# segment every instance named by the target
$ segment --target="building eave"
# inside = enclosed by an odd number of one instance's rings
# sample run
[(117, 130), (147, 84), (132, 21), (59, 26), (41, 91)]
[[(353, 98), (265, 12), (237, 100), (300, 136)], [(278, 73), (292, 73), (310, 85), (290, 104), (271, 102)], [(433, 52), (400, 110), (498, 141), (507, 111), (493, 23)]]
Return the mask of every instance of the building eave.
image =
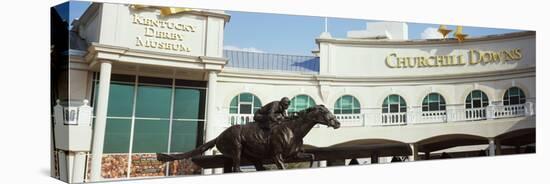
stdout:
[(482, 42), (503, 40), (516, 39), (522, 39), (536, 36), (536, 31), (521, 31), (523, 32), (518, 32), (496, 35), (492, 35), (480, 37), (469, 38), (461, 42), (455, 39), (439, 39), (417, 40), (378, 40), (358, 39), (336, 38), (316, 38), (315, 40), (317, 44), (322, 43), (345, 44), (366, 45), (377, 45), (400, 46), (412, 46), (417, 45), (421, 46), (428, 45), (453, 45), (475, 43)]

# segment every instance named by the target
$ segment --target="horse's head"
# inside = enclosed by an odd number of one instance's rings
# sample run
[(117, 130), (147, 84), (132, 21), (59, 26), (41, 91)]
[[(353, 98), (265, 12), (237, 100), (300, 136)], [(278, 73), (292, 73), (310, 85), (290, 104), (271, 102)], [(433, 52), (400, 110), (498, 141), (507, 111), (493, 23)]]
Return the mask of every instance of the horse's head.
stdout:
[(335, 115), (328, 109), (323, 105), (315, 105), (317, 106), (311, 108), (310, 113), (309, 111), (308, 116), (313, 122), (321, 124), (326, 125), (335, 129), (338, 129), (340, 126), (340, 122), (337, 120)]

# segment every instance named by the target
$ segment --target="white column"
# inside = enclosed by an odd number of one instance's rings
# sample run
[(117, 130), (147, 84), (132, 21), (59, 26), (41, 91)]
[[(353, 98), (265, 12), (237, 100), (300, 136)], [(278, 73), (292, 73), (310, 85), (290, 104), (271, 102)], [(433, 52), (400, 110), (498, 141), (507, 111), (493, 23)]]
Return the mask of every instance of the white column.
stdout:
[(55, 152), (54, 143), (54, 138), (53, 131), (54, 127), (51, 127), (52, 131), (50, 133), (51, 137), (49, 138), (51, 139), (50, 146), (50, 176), (56, 178), (57, 178), (56, 173), (56, 172), (55, 168), (57, 163), (55, 162), (55, 158), (57, 153)]
[(91, 167), (91, 175), (90, 179), (92, 182), (101, 180), (101, 166), (103, 150), (103, 146), (105, 133), (107, 113), (109, 94), (110, 81), (111, 73), (111, 63), (108, 61), (100, 61), (100, 73), (99, 86), (97, 98), (97, 104), (95, 104), (96, 110), (96, 120), (95, 118), (93, 137), (92, 144)]
[(322, 160), (320, 161), (319, 162), (319, 167), (323, 168), (321, 167), (327, 167), (327, 161), (326, 160)]
[[(207, 114), (206, 123), (205, 142), (207, 142), (215, 138), (216, 138), (215, 132), (216, 128), (214, 124), (215, 124), (216, 111), (215, 104), (216, 91), (217, 81), (217, 75), (216, 71), (208, 71), (208, 75), (207, 104)], [(212, 169), (204, 169), (202, 174), (211, 174), (213, 173)], [(205, 155), (211, 155), (213, 154), (212, 149), (205, 152)]]
[(489, 141), (489, 149), (488, 147), (489, 151), (489, 156), (495, 156), (495, 148), (496, 150), (494, 138), (490, 138)]
[(85, 170), (83, 170), (87, 167), (85, 166), (86, 160), (86, 156), (85, 152), (75, 152), (74, 154), (74, 158), (72, 172), (72, 180), (68, 183), (82, 183), (84, 182), (85, 174)]
[(416, 144), (409, 144), (409, 145), (411, 149), (412, 154), (413, 155), (409, 156), (409, 161), (413, 161), (417, 160), (418, 156), (418, 151), (416, 146), (414, 145)]

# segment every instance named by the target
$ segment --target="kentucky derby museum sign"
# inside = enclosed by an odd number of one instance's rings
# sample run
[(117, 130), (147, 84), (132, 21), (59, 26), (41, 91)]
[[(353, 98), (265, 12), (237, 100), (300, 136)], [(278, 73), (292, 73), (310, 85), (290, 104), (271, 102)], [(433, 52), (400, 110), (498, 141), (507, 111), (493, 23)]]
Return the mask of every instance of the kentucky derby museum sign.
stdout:
[(201, 17), (181, 12), (177, 14), (162, 14), (160, 9), (151, 7), (137, 8), (129, 8), (130, 13), (129, 20), (122, 24), (129, 24), (128, 37), (130, 37), (125, 39), (132, 39), (132, 42), (126, 42), (127, 46), (142, 49), (163, 52), (169, 52), (179, 54), (183, 53), (193, 55), (199, 55), (200, 51), (204, 49), (203, 44), (205, 17)]
[(183, 52), (189, 52), (192, 50), (184, 44), (184, 40), (187, 36), (186, 34), (191, 32), (192, 33), (196, 32), (196, 26), (173, 22), (169, 21), (165, 21), (157, 19), (153, 19), (142, 17), (136, 14), (133, 14), (133, 19), (132, 23), (138, 25), (142, 25), (144, 28), (144, 34), (140, 36), (136, 36), (136, 46), (141, 47), (161, 49)]
[[(191, 9), (178, 9), (152, 6), (124, 5), (107, 5), (102, 7), (102, 11), (93, 15), (95, 11), (88, 11), (91, 15), (82, 17), (89, 20), (79, 20), (87, 25), (79, 24), (86, 30), (81, 30), (91, 42), (98, 42), (103, 45), (117, 46), (131, 49), (171, 54), (175, 54), (191, 56), (221, 56), (221, 48), (223, 37), (223, 29), (225, 22), (229, 20), (229, 16), (213, 11), (202, 11)], [(206, 42), (212, 42), (208, 45)]]

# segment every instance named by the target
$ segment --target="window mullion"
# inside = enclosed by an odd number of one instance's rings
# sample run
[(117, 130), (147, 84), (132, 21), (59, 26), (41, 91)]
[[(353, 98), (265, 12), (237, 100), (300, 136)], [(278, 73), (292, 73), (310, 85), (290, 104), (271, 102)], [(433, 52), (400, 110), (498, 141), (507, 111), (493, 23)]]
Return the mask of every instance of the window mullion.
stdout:
[(133, 146), (134, 132), (136, 116), (137, 97), (139, 78), (138, 74), (139, 72), (139, 65), (136, 70), (137, 71), (135, 75), (134, 92), (133, 102), (132, 111), (131, 123), (130, 136), (129, 144), (128, 159), (127, 158), (128, 161), (127, 166), (128, 164), (127, 173), (127, 178), (130, 178), (131, 174), (132, 160), (132, 152)]

